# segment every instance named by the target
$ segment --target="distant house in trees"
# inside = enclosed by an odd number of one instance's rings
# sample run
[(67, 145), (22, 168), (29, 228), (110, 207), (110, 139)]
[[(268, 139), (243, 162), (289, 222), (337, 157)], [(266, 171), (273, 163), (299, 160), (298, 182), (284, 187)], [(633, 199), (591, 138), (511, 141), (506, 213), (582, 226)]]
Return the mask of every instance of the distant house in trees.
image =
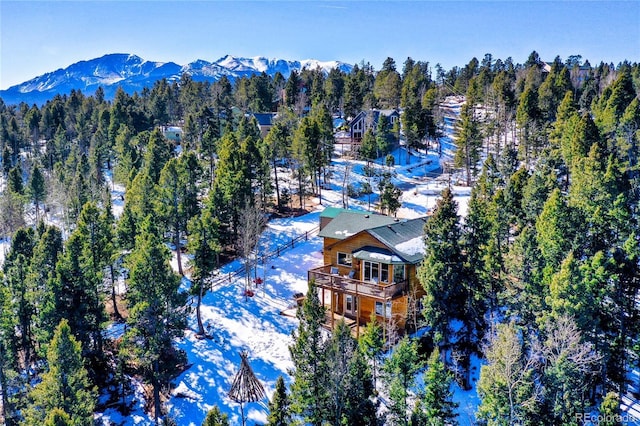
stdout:
[(180, 144), (183, 138), (183, 128), (176, 126), (161, 126), (161, 131), (164, 137), (169, 140), (177, 144)]
[(252, 113), (251, 115), (256, 119), (261, 135), (263, 138), (266, 136), (273, 125), (273, 121), (277, 114), (275, 113)]
[[(569, 71), (574, 84), (582, 85), (592, 70), (591, 66), (587, 64), (583, 65), (577, 65), (573, 67), (569, 67)], [(551, 68), (554, 63), (547, 62), (543, 62), (541, 66), (542, 72), (543, 74), (547, 74), (551, 72)]]
[(402, 333), (412, 320), (412, 316), (416, 311), (417, 303), (425, 293), (417, 278), (417, 268), (424, 255), (423, 230), (427, 217), (408, 220), (403, 220), (371, 213), (329, 208), (321, 216), (321, 229), (318, 235), (324, 238), (323, 249), (324, 265), (310, 270), (308, 274), (308, 280), (315, 280), (320, 300), (327, 309), (327, 327), (333, 327), (338, 320), (344, 319), (357, 336), (361, 327), (369, 321), (373, 312), (380, 323), (392, 326), (386, 328), (388, 332)]
[(359, 143), (366, 132), (370, 129), (376, 130), (378, 121), (381, 114), (385, 116), (389, 119), (390, 127), (400, 120), (400, 111), (396, 109), (384, 110), (375, 110), (363, 111), (359, 112), (350, 122), (349, 127), (351, 141), (355, 143)]

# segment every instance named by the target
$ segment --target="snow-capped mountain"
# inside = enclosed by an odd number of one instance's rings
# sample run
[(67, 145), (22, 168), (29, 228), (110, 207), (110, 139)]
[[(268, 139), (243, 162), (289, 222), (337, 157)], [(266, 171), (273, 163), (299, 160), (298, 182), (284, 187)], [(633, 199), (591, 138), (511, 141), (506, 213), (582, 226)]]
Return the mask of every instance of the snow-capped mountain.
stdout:
[(349, 73), (353, 66), (336, 61), (321, 62), (313, 59), (297, 61), (289, 61), (281, 59), (269, 59), (264, 57), (244, 58), (227, 55), (213, 62), (200, 59), (185, 65), (180, 65), (173, 62), (159, 62), (147, 61), (135, 55), (127, 54), (109, 54), (99, 58), (75, 63), (64, 69), (60, 69), (0, 91), (0, 96), (6, 104), (16, 104), (21, 102), (41, 104), (55, 95), (68, 93), (73, 89), (82, 91), (86, 95), (92, 95), (98, 87), (103, 87), (106, 99), (112, 99), (118, 87), (122, 87), (126, 92), (131, 93), (153, 85), (155, 81), (165, 78), (170, 81), (179, 81), (183, 73), (191, 75), (197, 81), (215, 81), (225, 75), (232, 79), (264, 72), (271, 76), (279, 72), (286, 78), (295, 70), (320, 68), (327, 73), (335, 67)]

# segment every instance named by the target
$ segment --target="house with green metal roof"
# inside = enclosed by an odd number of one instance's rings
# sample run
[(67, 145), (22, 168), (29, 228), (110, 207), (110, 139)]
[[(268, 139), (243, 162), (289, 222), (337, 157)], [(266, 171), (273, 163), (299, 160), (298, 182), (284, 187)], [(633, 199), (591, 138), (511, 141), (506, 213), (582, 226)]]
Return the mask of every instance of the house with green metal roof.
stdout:
[(318, 235), (323, 238), (323, 265), (308, 271), (309, 280), (314, 280), (320, 299), (328, 311), (328, 326), (332, 327), (338, 319), (344, 319), (354, 330), (355, 336), (359, 335), (359, 329), (369, 321), (372, 314), (384, 325), (389, 336), (402, 334), (407, 328), (415, 326), (419, 309), (417, 305), (424, 292), (416, 276), (417, 268), (424, 255), (424, 226), (428, 217), (407, 220), (366, 212), (332, 208), (321, 215), (321, 229)]

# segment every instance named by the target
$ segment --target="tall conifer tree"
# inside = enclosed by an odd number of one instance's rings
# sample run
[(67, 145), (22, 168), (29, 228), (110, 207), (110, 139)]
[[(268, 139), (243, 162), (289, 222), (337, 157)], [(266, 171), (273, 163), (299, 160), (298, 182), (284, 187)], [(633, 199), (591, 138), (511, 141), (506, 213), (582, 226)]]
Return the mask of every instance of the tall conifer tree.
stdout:
[(450, 189), (445, 189), (437, 203), (433, 214), (425, 224), (425, 255), (423, 261), (418, 270), (418, 277), (426, 293), (424, 300), (424, 314), (427, 324), (430, 326), (436, 342), (446, 345), (451, 339), (450, 321), (465, 315), (466, 300), (467, 296), (464, 284), (463, 268), (464, 260), (460, 244), (461, 232), (457, 210), (457, 204)]
[(80, 344), (73, 336), (69, 325), (66, 320), (62, 320), (56, 329), (52, 340), (47, 351), (47, 357), (48, 371), (42, 375), (42, 380), (30, 393), (31, 406), (26, 410), (25, 416), (28, 424), (36, 424), (43, 423), (49, 413), (56, 409), (62, 410), (71, 420), (75, 426), (93, 426), (93, 414), (97, 393), (90, 383), (85, 369), (83, 365)]
[[(173, 347), (173, 339), (183, 334), (185, 320), (183, 306), (186, 298), (179, 291), (179, 280), (170, 267), (168, 250), (162, 243), (157, 229), (154, 225), (151, 217), (147, 217), (143, 223), (142, 230), (136, 241), (136, 246), (126, 261), (130, 271), (127, 296), (130, 307), (127, 332), (124, 337), (125, 347), (145, 377), (153, 385), (154, 405), (154, 418), (161, 418), (160, 389), (168, 380), (171, 375), (171, 367), (183, 361)], [(167, 358), (166, 354), (175, 354)]]
[(329, 382), (326, 354), (326, 343), (322, 326), (325, 316), (325, 310), (319, 300), (314, 282), (310, 281), (306, 297), (302, 306), (298, 309), (297, 317), (300, 323), (297, 330), (292, 333), (294, 342), (289, 348), (295, 368), (291, 373), (294, 380), (291, 388), (292, 410), (313, 426), (321, 426), (327, 418), (329, 407), (329, 393), (326, 387)]

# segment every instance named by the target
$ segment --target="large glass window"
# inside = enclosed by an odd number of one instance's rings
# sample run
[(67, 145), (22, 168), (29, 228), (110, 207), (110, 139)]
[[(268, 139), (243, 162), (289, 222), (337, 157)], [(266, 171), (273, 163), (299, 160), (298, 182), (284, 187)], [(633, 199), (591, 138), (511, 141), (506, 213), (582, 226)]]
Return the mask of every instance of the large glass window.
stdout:
[(337, 255), (337, 263), (340, 265), (348, 266), (352, 266), (352, 256), (350, 253), (346, 253), (338, 252)]
[(380, 282), (389, 282), (389, 266), (390, 265), (367, 261), (363, 261), (363, 281)]
[(405, 265), (394, 265), (393, 268), (394, 273), (394, 277), (393, 278), (394, 282), (400, 282), (404, 280), (405, 278)]
[(363, 281), (380, 282), (380, 264), (372, 262), (367, 261), (363, 261)]
[(381, 269), (380, 280), (383, 282), (388, 283), (389, 281), (389, 265), (387, 264), (380, 264)]
[(376, 301), (375, 304), (375, 311), (376, 315), (381, 316), (385, 316), (383, 317), (390, 318), (391, 316), (391, 301), (386, 302), (386, 304), (380, 301)]

